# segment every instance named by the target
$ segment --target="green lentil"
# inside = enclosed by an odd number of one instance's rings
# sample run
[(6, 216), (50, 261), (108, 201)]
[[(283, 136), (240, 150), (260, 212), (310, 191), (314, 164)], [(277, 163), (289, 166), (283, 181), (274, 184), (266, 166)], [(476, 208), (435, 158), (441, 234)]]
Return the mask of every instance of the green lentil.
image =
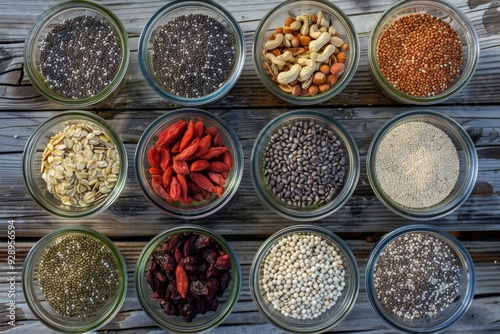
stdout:
[(89, 235), (75, 233), (62, 237), (49, 247), (42, 257), (39, 269), (39, 280), (41, 288), (47, 301), (54, 310), (61, 315), (71, 317), (86, 317), (94, 315), (98, 310), (104, 306), (109, 299), (113, 297), (119, 286), (119, 280), (118, 264), (110, 248), (101, 241)]

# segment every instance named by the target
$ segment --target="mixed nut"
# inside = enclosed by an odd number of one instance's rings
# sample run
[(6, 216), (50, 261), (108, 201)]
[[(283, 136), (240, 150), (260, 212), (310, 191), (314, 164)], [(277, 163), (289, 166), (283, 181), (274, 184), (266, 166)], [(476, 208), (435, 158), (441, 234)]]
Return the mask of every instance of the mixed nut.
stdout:
[(186, 322), (190, 322), (199, 314), (204, 314), (208, 311), (217, 311), (219, 304), (219, 298), (223, 296), (231, 280), (231, 259), (217, 242), (207, 235), (185, 232), (171, 235), (160, 245), (159, 249), (153, 252), (150, 267), (146, 273), (146, 280), (154, 293), (152, 299), (158, 299), (163, 312), (171, 316), (181, 316)]
[(311, 96), (328, 91), (331, 87), (335, 85), (338, 79), (344, 72), (349, 45), (342, 40), (332, 23), (332, 19), (325, 16), (320, 10), (317, 14), (303, 14), (296, 17), (288, 17), (285, 21), (283, 27), (276, 28), (275, 32), (269, 36), (269, 40), (265, 42), (263, 51), (266, 61), (265, 65), (268, 69), (273, 81), (277, 84), (280, 89), (294, 96)]
[(148, 160), (151, 167), (149, 171), (152, 176), (151, 183), (154, 192), (169, 202), (179, 201), (185, 204), (191, 204), (195, 201), (209, 200), (214, 194), (222, 196), (228, 176), (233, 166), (232, 156), (216, 127), (206, 127), (202, 120), (195, 121), (191, 118), (189, 121), (180, 120), (163, 130), (156, 142), (148, 151)]

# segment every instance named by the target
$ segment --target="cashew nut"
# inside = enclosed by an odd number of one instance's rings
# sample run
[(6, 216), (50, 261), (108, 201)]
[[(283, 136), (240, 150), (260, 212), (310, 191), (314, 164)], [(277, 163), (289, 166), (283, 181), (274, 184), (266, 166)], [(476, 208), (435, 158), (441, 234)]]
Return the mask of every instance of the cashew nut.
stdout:
[(317, 25), (320, 26), (320, 24), (324, 18), (324, 15), (321, 10), (320, 10), (317, 15)]
[(302, 27), (301, 25), (300, 33), (303, 35), (308, 35), (309, 30), (309, 26), (312, 24), (312, 20), (309, 15), (305, 14), (298, 16), (297, 19), (297, 20), (303, 22)]
[(324, 18), (320, 19), (322, 20), (318, 20), (318, 24), (321, 28), (322, 27), (328, 28), (330, 26), (328, 20)]
[(311, 41), (309, 44), (309, 50), (316, 52), (320, 50), (325, 44), (329, 42), (331, 38), (332, 38), (328, 32), (322, 32), (320, 36), (315, 40)]
[(310, 78), (315, 71), (316, 69), (316, 63), (314, 60), (305, 58), (298, 58), (297, 60), (298, 64), (302, 66), (302, 68), (300, 72), (298, 80), (300, 81), (304, 81)]
[(309, 27), (309, 36), (313, 39), (315, 39), (319, 38), (322, 32), (320, 32), (318, 26), (315, 24), (314, 24)]
[(328, 31), (326, 27), (320, 27), (319, 30), (321, 32), (327, 32)]
[(328, 61), (330, 56), (334, 53), (336, 48), (332, 45), (327, 45), (323, 52), (321, 53), (314, 52), (310, 54), (311, 59), (312, 59), (319, 63), (327, 62)]
[(280, 34), (276, 34), (276, 38), (273, 40), (269, 40), (265, 43), (264, 48), (266, 50), (271, 50), (276, 48), (283, 42), (284, 36), (285, 35), (278, 33)]
[(290, 28), (295, 31), (300, 29), (302, 25), (301, 22), (297, 21), (295, 21), (290, 24)]
[(302, 67), (298, 64), (294, 64), (290, 69), (290, 70), (279, 73), (278, 77), (277, 78), (278, 82), (282, 84), (288, 84), (294, 81), (298, 77), (300, 72), (301, 72)]
[(287, 61), (292, 57), (292, 53), (289, 51), (287, 51), (282, 54), (278, 56), (275, 56), (275, 55), (271, 53), (267, 53), (265, 56), (265, 58), (269, 60), (274, 64), (278, 65), (279, 66), (284, 66), (286, 61)]

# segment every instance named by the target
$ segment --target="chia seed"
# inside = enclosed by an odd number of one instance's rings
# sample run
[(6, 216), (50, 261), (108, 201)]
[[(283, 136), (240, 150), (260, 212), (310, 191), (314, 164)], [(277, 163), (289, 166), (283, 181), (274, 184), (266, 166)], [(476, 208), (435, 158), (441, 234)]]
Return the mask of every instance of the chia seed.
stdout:
[(381, 253), (374, 268), (373, 282), (376, 295), (382, 306), (397, 316), (409, 319), (416, 319), (434, 316), (446, 309), (454, 300), (459, 290), (460, 280), (460, 270), (458, 258), (454, 251), (442, 240), (432, 235), (424, 233), (408, 233), (389, 243)]
[(71, 317), (85, 317), (92, 316), (105, 305), (108, 300), (113, 297), (119, 287), (119, 275), (117, 262), (111, 250), (99, 240), (91, 236), (83, 234), (71, 234), (61, 238), (55, 243), (43, 254), (38, 273), (41, 290), (49, 304), (60, 315)]
[(172, 94), (187, 98), (197, 98), (208, 95), (221, 87), (228, 79), (232, 71), (235, 60), (235, 45), (234, 36), (228, 31), (224, 25), (213, 18), (202, 14), (191, 14), (178, 17), (159, 28), (153, 41), (152, 54), (152, 64), (158, 81)]
[(331, 201), (340, 191), (343, 185), (346, 173), (344, 153), (336, 133), (313, 121), (297, 121), (285, 125), (272, 135), (264, 152), (263, 167), (266, 180), (273, 193), (280, 199), (289, 205), (301, 207), (316, 205), (321, 206)]
[(92, 97), (100, 92), (110, 84), (118, 73), (122, 59), (121, 47), (111, 26), (105, 21), (86, 15), (76, 17), (66, 20), (55, 26), (46, 36), (41, 46), (39, 64), (41, 73), (51, 89), (66, 97), (77, 99)]

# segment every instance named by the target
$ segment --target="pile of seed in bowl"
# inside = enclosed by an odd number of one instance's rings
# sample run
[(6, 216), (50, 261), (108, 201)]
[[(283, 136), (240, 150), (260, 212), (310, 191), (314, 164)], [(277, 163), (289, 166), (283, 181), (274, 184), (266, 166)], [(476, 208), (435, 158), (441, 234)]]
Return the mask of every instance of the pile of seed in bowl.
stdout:
[(83, 234), (71, 234), (60, 238), (43, 254), (38, 271), (38, 279), (45, 298), (53, 309), (61, 315), (71, 317), (84, 317), (94, 316), (96, 311), (100, 309), (115, 295), (120, 282), (118, 264), (111, 249), (97, 238)]
[(373, 276), (373, 284), (377, 298), (382, 306), (397, 316), (409, 319), (415, 319), (434, 316), (446, 309), (454, 300), (459, 291), (460, 281), (460, 272), (459, 261), (455, 253), (446, 242), (435, 236), (425, 233), (410, 233), (399, 237), (387, 245), (380, 255), (375, 266)]
[(186, 98), (197, 98), (208, 95), (220, 88), (230, 77), (235, 61), (235, 40), (233, 34), (220, 22), (206, 14), (190, 14), (177, 17), (163, 26), (159, 27), (153, 40), (152, 51), (152, 64), (157, 80), (169, 93)]
[(377, 44), (377, 62), (384, 77), (398, 90), (409, 95), (421, 97), (431, 97), (441, 93), (451, 86), (460, 74), (463, 61), (462, 44), (457, 33), (450, 24), (438, 18), (428, 14), (414, 14), (401, 17), (393, 22), (383, 31)]
[(39, 67), (42, 75), (48, 83), (49, 87), (63, 96), (75, 99), (81, 99), (91, 97), (97, 94), (107, 87), (113, 81), (119, 70), (122, 59), (122, 48), (113, 29), (106, 21), (91, 16), (84, 15), (66, 20), (54, 26), (47, 34), (42, 43), (40, 50)]
[(115, 144), (101, 128), (92, 122), (82, 122), (69, 125), (52, 137), (43, 152), (41, 167), (42, 178), (47, 183), (47, 190), (65, 205), (77, 207), (86, 207), (95, 205), (105, 200), (114, 187), (119, 177), (120, 169), (120, 158)]
[(272, 192), (282, 201), (289, 205), (300, 207), (325, 205), (334, 199), (341, 190), (344, 183), (347, 168), (343, 148), (337, 134), (332, 130), (313, 120), (299, 120), (283, 124), (270, 138), (263, 155), (263, 169), (266, 180)]
[(308, 233), (293, 233), (280, 239), (270, 248), (263, 261), (259, 282), (263, 297), (278, 311), (284, 316), (299, 319), (313, 319), (318, 317), (335, 305), (346, 285), (346, 272), (340, 251), (337, 247), (319, 235)]

